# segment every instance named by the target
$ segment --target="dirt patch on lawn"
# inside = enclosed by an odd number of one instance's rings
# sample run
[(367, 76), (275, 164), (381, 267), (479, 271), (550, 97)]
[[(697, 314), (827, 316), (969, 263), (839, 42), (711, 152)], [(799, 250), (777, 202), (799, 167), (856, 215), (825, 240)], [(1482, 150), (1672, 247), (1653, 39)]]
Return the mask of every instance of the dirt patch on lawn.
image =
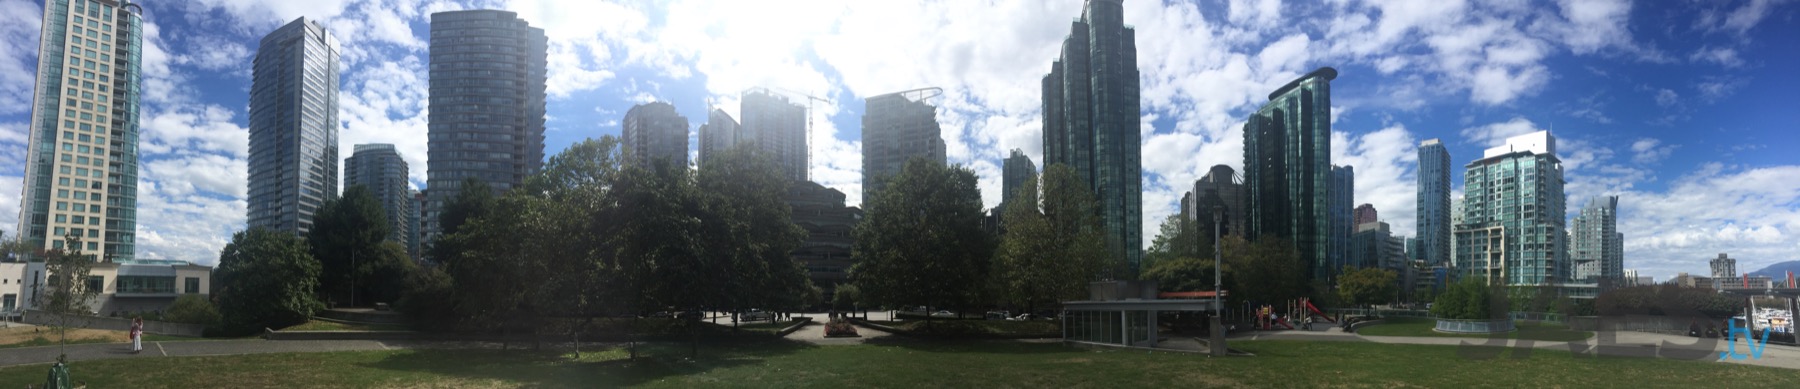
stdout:
[[(38, 338), (42, 338), (53, 342), (61, 338), (62, 333), (51, 327), (35, 327), (26, 327), (0, 328), (0, 346), (28, 343)], [(84, 340), (89, 343), (98, 342), (129, 342), (129, 334), (125, 331), (102, 330), (88, 329), (76, 329), (72, 328), (67, 330), (67, 338), (72, 342), (78, 340)]]

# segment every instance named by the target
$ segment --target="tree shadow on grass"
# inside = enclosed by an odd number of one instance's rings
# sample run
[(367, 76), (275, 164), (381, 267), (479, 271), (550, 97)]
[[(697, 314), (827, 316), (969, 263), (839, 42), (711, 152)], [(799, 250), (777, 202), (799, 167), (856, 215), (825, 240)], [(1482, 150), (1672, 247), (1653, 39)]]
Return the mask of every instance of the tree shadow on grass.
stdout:
[(583, 354), (593, 355), (606, 354), (601, 360), (571, 360), (569, 349), (521, 350), (493, 350), (489, 349), (423, 350), (393, 355), (377, 362), (362, 364), (367, 368), (425, 373), (434, 375), (481, 380), (494, 380), (536, 387), (605, 387), (638, 385), (674, 377), (702, 374), (712, 370), (760, 364), (769, 358), (803, 351), (817, 346), (800, 342), (777, 339), (746, 339), (724, 340), (715, 339), (701, 344), (697, 358), (689, 359), (690, 345), (686, 343), (654, 342), (639, 345), (637, 358), (628, 360), (620, 346), (583, 349)]
[(865, 345), (888, 347), (898, 347), (920, 352), (954, 353), (1021, 354), (1065, 353), (1079, 350), (1058, 342), (1032, 343), (1008, 340), (960, 338), (946, 338), (924, 337), (895, 334), (891, 336), (869, 339), (864, 342)]

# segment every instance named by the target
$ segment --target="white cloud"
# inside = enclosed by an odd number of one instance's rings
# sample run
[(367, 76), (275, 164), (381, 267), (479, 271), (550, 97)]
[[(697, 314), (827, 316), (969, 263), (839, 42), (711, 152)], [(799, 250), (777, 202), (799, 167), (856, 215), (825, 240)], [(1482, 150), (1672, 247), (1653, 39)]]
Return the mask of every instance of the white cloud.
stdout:
[(1655, 96), (1655, 100), (1658, 105), (1666, 108), (1672, 106), (1678, 102), (1678, 94), (1672, 90), (1666, 89), (1660, 89)]
[(1665, 192), (1626, 191), (1620, 195), (1619, 230), (1625, 234), (1626, 267), (1658, 271), (1659, 277), (1680, 271), (1703, 272), (1705, 259), (1725, 252), (1740, 260), (1738, 268), (1750, 271), (1781, 261), (1800, 259), (1796, 254), (1795, 237), (1800, 231), (1800, 186), (1800, 166), (1777, 166), (1761, 168), (1727, 167), (1715, 163), (1704, 166), (1687, 176), (1673, 182)]
[(42, 10), (31, 1), (0, 1), (0, 115), (10, 115), (30, 112), (33, 93)]
[(1508, 121), (1490, 124), (1483, 126), (1466, 128), (1461, 131), (1461, 135), (1470, 143), (1486, 147), (1498, 146), (1504, 144), (1506, 139), (1510, 137), (1540, 131), (1534, 123), (1522, 117), (1516, 117)]
[(233, 111), (216, 105), (182, 106), (169, 110), (150, 110), (141, 118), (140, 150), (147, 155), (204, 152), (223, 152), (231, 156), (242, 158), (248, 155), (248, 130), (235, 124)]
[(1644, 165), (1656, 163), (1669, 156), (1677, 146), (1675, 145), (1662, 145), (1660, 140), (1652, 138), (1641, 138), (1632, 143), (1631, 148), (1634, 153), (1632, 161), (1637, 164)]
[(0, 175), (0, 231), (5, 232), (5, 237), (9, 238), (17, 236), (18, 231), (18, 218), (22, 199), (23, 183), (23, 175)]
[(1332, 131), (1332, 164), (1337, 165), (1348, 165), (1354, 168), (1354, 204), (1371, 204), (1376, 208), (1383, 221), (1387, 222), (1395, 235), (1415, 236), (1417, 185), (1416, 169), (1417, 163), (1417, 140), (1403, 125), (1396, 125), (1356, 136), (1340, 131)]

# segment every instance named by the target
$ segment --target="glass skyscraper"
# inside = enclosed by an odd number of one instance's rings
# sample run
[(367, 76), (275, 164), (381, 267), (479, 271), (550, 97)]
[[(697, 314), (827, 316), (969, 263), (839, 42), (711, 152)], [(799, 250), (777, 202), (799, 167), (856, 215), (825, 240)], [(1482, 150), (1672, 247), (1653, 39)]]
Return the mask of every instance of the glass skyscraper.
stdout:
[(1438, 139), (1427, 139), (1420, 144), (1418, 150), (1418, 161), (1419, 165), (1417, 195), (1416, 230), (1420, 243), (1414, 257), (1425, 260), (1428, 266), (1445, 266), (1449, 263), (1452, 230), (1451, 219), (1451, 160), (1446, 148)]
[(143, 35), (142, 7), (128, 1), (100, 0), (45, 0), (31, 118), (18, 230), (27, 247), (49, 249), (64, 248), (66, 236), (79, 236), (84, 254), (117, 261), (135, 259), (135, 222), (138, 155), (140, 73)]
[(774, 162), (782, 174), (797, 183), (808, 180), (809, 151), (807, 147), (807, 109), (767, 89), (758, 88), (742, 94), (740, 104), (741, 125), (737, 126), (738, 144), (747, 143), (759, 153)]
[(1566, 281), (1570, 275), (1566, 245), (1563, 167), (1555, 152), (1555, 140), (1546, 130), (1508, 138), (1505, 144), (1485, 150), (1484, 157), (1465, 166), (1465, 197), (1462, 205), (1463, 221), (1456, 226), (1455, 239), (1458, 271), (1465, 276), (1480, 277), (1492, 285), (1525, 286), (1547, 286)]
[(1074, 169), (1079, 178), (1094, 190), (1109, 248), (1125, 266), (1115, 277), (1123, 279), (1135, 278), (1142, 257), (1141, 122), (1139, 80), (1134, 29), (1123, 24), (1122, 0), (1089, 0), (1080, 19), (1071, 22), (1071, 33), (1062, 43), (1060, 57), (1042, 81), (1044, 167), (1062, 163)]
[(941, 95), (941, 88), (925, 88), (874, 96), (865, 99), (865, 112), (862, 117), (863, 197), (869, 198), (883, 187), (885, 179), (900, 172), (902, 168), (911, 158), (922, 158), (940, 164), (945, 163), (947, 158), (946, 145), (941, 136), (941, 127), (935, 116), (936, 107), (928, 103), (927, 99)]
[(1356, 231), (1358, 226), (1353, 217), (1354, 193), (1354, 166), (1332, 166), (1331, 173), (1330, 198), (1328, 202), (1328, 210), (1330, 221), (1330, 236), (1327, 256), (1330, 269), (1336, 270), (1353, 263), (1351, 254), (1353, 245), (1352, 236)]
[(416, 211), (413, 207), (413, 193), (409, 188), (409, 166), (392, 144), (360, 144), (354, 146), (354, 154), (345, 160), (343, 185), (346, 189), (359, 185), (366, 187), (382, 207), (391, 229), (389, 239), (394, 242), (408, 245), (410, 252)]
[(712, 108), (708, 115), (707, 122), (699, 127), (698, 133), (699, 139), (697, 165), (703, 165), (710, 158), (736, 145), (740, 140), (740, 127), (737, 121), (722, 109)]
[[(1003, 160), (1002, 192), (1000, 204), (1002, 209), (1018, 195), (1018, 191), (1024, 189), (1024, 184), (1037, 176), (1037, 167), (1021, 149), (1012, 149), (1009, 157)], [(1035, 191), (1024, 194), (1028, 203), (1021, 206), (1036, 207), (1038, 195)]]
[(1597, 283), (1599, 278), (1611, 279), (1615, 282), (1624, 282), (1622, 262), (1622, 233), (1617, 232), (1617, 212), (1618, 196), (1597, 196), (1592, 198), (1573, 220), (1570, 230), (1570, 260), (1576, 269), (1590, 269), (1586, 271), (1578, 271), (1573, 281), (1584, 283)]
[(634, 106), (627, 112), (622, 121), (622, 149), (628, 153), (627, 158), (636, 163), (647, 165), (653, 161), (662, 160), (674, 167), (686, 167), (688, 160), (688, 119), (678, 113), (673, 105), (665, 102), (652, 102)]
[(444, 203), (459, 192), (459, 186), (468, 177), (483, 181), (498, 193), (511, 189), (541, 168), (544, 158), (547, 39), (542, 29), (532, 27), (513, 12), (489, 10), (470, 10), (433, 13), (431, 19), (428, 125), (427, 206), (421, 217), (427, 243), (439, 233), (438, 214)]
[(311, 229), (313, 213), (326, 201), (339, 196), (338, 103), (339, 82), (337, 41), (329, 31), (315, 21), (301, 17), (275, 30), (262, 39), (254, 60), (252, 86), (250, 91), (247, 220), (248, 226), (304, 235)]
[(1330, 83), (1337, 75), (1336, 69), (1325, 67), (1309, 73), (1283, 86), (1270, 95), (1270, 102), (1262, 106), (1246, 123), (1244, 149), (1248, 220), (1247, 237), (1251, 240), (1272, 238), (1285, 239), (1294, 245), (1305, 268), (1312, 279), (1327, 279), (1331, 274), (1328, 252), (1331, 234), (1329, 209), (1330, 185)]

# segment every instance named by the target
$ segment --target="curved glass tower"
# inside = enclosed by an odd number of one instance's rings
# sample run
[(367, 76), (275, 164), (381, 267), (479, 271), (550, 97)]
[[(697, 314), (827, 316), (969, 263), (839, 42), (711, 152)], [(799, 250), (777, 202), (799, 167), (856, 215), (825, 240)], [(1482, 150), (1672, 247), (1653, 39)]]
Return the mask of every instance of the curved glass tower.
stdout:
[(468, 10), (435, 13), (431, 15), (427, 182), (427, 209), (421, 217), (428, 241), (438, 233), (437, 215), (444, 202), (456, 194), (462, 181), (468, 177), (486, 182), (497, 194), (518, 185), (541, 167), (544, 157), (547, 40), (543, 30), (531, 26), (512, 12), (489, 10)]
[(30, 139), (18, 231), (28, 246), (48, 249), (65, 248), (68, 237), (77, 237), (83, 254), (118, 261), (134, 259), (135, 251), (139, 75), (142, 38), (142, 7), (127, 1), (101, 0), (46, 0), (44, 10), (29, 135)]
[(1338, 76), (1335, 69), (1324, 66), (1285, 85), (1270, 95), (1270, 101), (1261, 107), (1244, 125), (1244, 164), (1247, 199), (1247, 237), (1251, 240), (1270, 238), (1285, 239), (1296, 247), (1301, 261), (1314, 280), (1329, 278), (1332, 273), (1327, 252), (1330, 246), (1329, 183), (1332, 167), (1330, 163), (1330, 81)]

